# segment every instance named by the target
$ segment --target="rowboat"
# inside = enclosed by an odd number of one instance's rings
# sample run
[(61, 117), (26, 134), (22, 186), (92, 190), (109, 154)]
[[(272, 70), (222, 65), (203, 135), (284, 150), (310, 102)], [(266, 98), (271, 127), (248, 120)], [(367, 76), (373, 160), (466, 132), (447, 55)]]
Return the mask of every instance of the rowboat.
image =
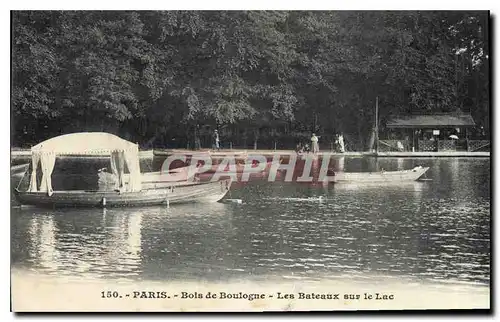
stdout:
[(27, 162), (26, 164), (22, 164), (13, 166), (11, 166), (11, 184), (15, 186), (17, 186), (22, 179), (24, 175), (28, 169), (29, 168), (29, 164)]
[(416, 181), (421, 177), (428, 171), (429, 167), (418, 166), (410, 170), (391, 171), (369, 172), (335, 172), (334, 176), (330, 176), (330, 182), (337, 183), (366, 183), (403, 182)]
[(243, 162), (239, 162), (232, 165), (231, 166), (228, 164), (224, 167), (219, 163), (212, 164), (211, 168), (206, 170), (201, 170), (200, 173), (208, 174), (212, 174), (218, 172), (225, 174), (235, 174), (244, 172), (245, 170), (248, 171), (255, 168), (259, 168), (260, 171), (268, 171), (272, 165), (272, 161), (267, 161), (262, 165), (258, 162), (249, 162), (247, 163)]
[[(95, 132), (85, 132), (62, 135), (45, 141), (35, 146), (31, 149), (32, 164), (29, 179), (29, 187), (25, 190), (21, 188), (25, 175), (14, 191), (15, 198), (22, 204), (45, 206), (61, 206), (86, 207), (99, 206), (103, 207), (122, 206), (169, 205), (173, 203), (194, 202), (216, 202), (223, 198), (230, 188), (231, 184), (231, 179), (222, 180), (203, 183), (195, 180), (189, 180), (187, 169), (170, 170), (166, 172), (144, 173), (140, 171), (138, 146), (109, 133)], [(99, 184), (97, 190), (54, 190), (52, 186), (52, 175), (57, 157), (77, 156), (109, 156), (111, 173), (105, 173), (99, 178), (107, 184)], [(41, 181), (37, 173), (40, 169), (42, 174)], [(127, 168), (129, 173), (124, 173)], [(111, 178), (109, 182), (105, 181)]]
[(44, 207), (105, 207), (166, 205), (195, 202), (196, 203), (205, 203), (216, 202), (220, 200), (226, 195), (230, 188), (231, 184), (231, 179), (217, 181), (198, 183), (178, 182), (172, 183), (168, 188), (154, 189), (144, 189), (140, 191), (133, 192), (103, 191), (98, 190), (94, 191), (73, 190), (61, 191), (56, 191), (50, 196), (42, 192), (30, 192), (20, 191), (16, 188), (14, 192), (16, 198), (21, 204), (28, 205), (34, 205)]
[(29, 163), (25, 163), (27, 164), (23, 164), (12, 166), (11, 167), (11, 176), (17, 177), (15, 176), (22, 176), (27, 170), (29, 166)]
[[(190, 173), (188, 166), (165, 171), (147, 172), (141, 174), (142, 189), (150, 189), (170, 187), (173, 182), (180, 182), (195, 181), (196, 172)], [(99, 190), (114, 186), (116, 183), (116, 176), (111, 173), (103, 171), (99, 171), (98, 176), (98, 184)], [(123, 181), (126, 186), (130, 179), (130, 174), (123, 174)]]

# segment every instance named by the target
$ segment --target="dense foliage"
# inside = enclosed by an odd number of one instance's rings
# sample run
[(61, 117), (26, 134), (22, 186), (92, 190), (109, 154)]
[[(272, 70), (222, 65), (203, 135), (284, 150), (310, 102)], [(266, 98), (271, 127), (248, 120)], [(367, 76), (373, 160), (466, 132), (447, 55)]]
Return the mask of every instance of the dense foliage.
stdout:
[(341, 131), (357, 149), (367, 149), (373, 129), (375, 98), (379, 96), (381, 124), (388, 115), (420, 111), (470, 111), (477, 122), (488, 129), (489, 101), (488, 12), (435, 12), (263, 11), (17, 11), (12, 14), (12, 94), (13, 144), (20, 146), (32, 144), (61, 133), (80, 131), (109, 131), (146, 146), (193, 146), (195, 132), (202, 138), (202, 144), (207, 145), (209, 133), (215, 128), (222, 130), (222, 141), (227, 148), (229, 140), (236, 146), (252, 146), (258, 139), (265, 148), (276, 140), (291, 147), (299, 135), (315, 131), (326, 139)]

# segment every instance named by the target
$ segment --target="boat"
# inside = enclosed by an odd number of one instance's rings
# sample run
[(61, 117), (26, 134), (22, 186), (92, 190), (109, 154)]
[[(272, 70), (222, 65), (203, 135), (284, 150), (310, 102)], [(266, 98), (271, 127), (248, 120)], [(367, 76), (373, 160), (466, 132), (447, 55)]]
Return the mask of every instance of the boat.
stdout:
[(16, 166), (11, 166), (11, 176), (17, 177), (18, 176), (23, 176), (29, 167), (29, 163), (24, 163), (26, 164), (14, 165)]
[[(187, 166), (166, 171), (148, 172), (141, 174), (142, 188), (148, 189), (169, 187), (172, 182), (182, 182), (195, 181), (197, 177), (196, 175), (196, 171), (190, 171), (189, 166)], [(98, 173), (98, 183), (99, 189), (106, 189), (106, 187), (113, 186), (116, 184), (116, 176), (112, 173), (107, 172), (106, 169), (101, 169)], [(123, 175), (124, 184), (128, 184), (130, 177), (129, 173)]]
[[(141, 173), (139, 163), (139, 153), (137, 144), (129, 142), (109, 133), (99, 132), (82, 132), (58, 136), (40, 143), (31, 149), (32, 164), (29, 179), (29, 187), (25, 190), (20, 189), (24, 177), (14, 191), (15, 197), (21, 204), (54, 207), (62, 206), (83, 207), (142, 206), (157, 205), (168, 205), (176, 203), (195, 202), (217, 202), (225, 196), (230, 188), (232, 179), (224, 179), (213, 182), (197, 182), (193, 180), (165, 180), (162, 173)], [(51, 177), (57, 157), (66, 156), (79, 157), (77, 156), (106, 156), (110, 158), (111, 175), (116, 178), (112, 184), (93, 190), (53, 190)], [(40, 180), (36, 174), (40, 168), (42, 175)], [(162, 185), (158, 188), (157, 183)], [(126, 168), (129, 173), (125, 173)]]
[(396, 171), (363, 172), (335, 172), (334, 175), (329, 177), (331, 182), (339, 184), (340, 183), (368, 183), (401, 182), (417, 181), (420, 178), (428, 171), (429, 167), (416, 166), (412, 169)]
[(256, 161), (252, 161), (251, 163), (247, 162), (238, 162), (232, 165), (227, 164), (223, 169), (220, 163), (216, 163), (212, 164), (211, 168), (207, 170), (201, 170), (200, 173), (207, 174), (213, 174), (219, 172), (225, 174), (242, 174), (245, 170), (248, 171), (255, 168), (259, 168), (260, 172), (270, 171), (269, 170), (272, 165), (272, 161), (266, 161), (265, 165), (263, 166), (260, 165), (260, 162)]
[(27, 164), (23, 164), (12, 166), (11, 167), (11, 185), (16, 186), (17, 186), (22, 179), (29, 167), (29, 163), (25, 163)]
[(231, 179), (219, 180), (221, 181), (196, 183), (182, 182), (176, 182), (171, 184), (168, 188), (152, 189), (146, 189), (134, 192), (104, 191), (97, 190), (91, 191), (78, 190), (54, 191), (50, 197), (46, 193), (40, 192), (24, 192), (20, 191), (16, 188), (14, 192), (17, 200), (22, 204), (27, 205), (32, 205), (44, 207), (102, 207), (131, 206), (141, 206), (164, 205), (168, 206), (178, 203), (207, 203), (216, 202), (222, 199), (230, 189)]

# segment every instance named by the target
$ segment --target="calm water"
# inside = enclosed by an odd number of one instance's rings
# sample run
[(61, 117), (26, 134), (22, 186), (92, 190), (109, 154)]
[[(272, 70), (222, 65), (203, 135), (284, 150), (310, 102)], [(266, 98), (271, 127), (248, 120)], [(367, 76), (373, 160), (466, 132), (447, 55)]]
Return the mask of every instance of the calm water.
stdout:
[(232, 278), (258, 278), (268, 276), (276, 278), (315, 279), (329, 277), (376, 279), (381, 276), (395, 278), (466, 283), (490, 283), (490, 160), (481, 158), (438, 158), (400, 159), (344, 158), (336, 160), (335, 167), (350, 171), (367, 171), (379, 168), (393, 170), (421, 165), (431, 167), (426, 177), (431, 180), (401, 185), (379, 186), (326, 186), (257, 180), (244, 184), (234, 184), (227, 198), (242, 199), (242, 203), (220, 203), (205, 205), (116, 209), (85, 209), (46, 210), (33, 207), (13, 207), (11, 216), (12, 234), (12, 266), (49, 274), (107, 278), (158, 280), (199, 280), (222, 281)]

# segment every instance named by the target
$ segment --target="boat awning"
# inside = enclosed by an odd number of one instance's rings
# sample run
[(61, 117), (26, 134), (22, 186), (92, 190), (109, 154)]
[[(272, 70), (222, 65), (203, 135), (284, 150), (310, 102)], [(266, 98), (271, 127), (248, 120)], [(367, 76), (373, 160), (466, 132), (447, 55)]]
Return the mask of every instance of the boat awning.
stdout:
[(433, 129), (442, 128), (448, 128), (471, 127), (475, 126), (475, 122), (470, 114), (463, 114), (452, 113), (448, 114), (417, 115), (407, 115), (390, 118), (385, 126), (388, 128), (435, 128)]
[(37, 153), (53, 153), (57, 155), (98, 155), (109, 156), (113, 152), (121, 152), (138, 150), (137, 145), (112, 134), (101, 132), (83, 132), (79, 133), (74, 133), (63, 135), (49, 139), (38, 144), (31, 149), (32, 152)]
[[(101, 132), (82, 132), (63, 135), (49, 139), (38, 144), (31, 149), (32, 155), (32, 172), (30, 184), (28, 191), (33, 192), (47, 192), (49, 196), (53, 194), (52, 187), (51, 176), (54, 168), (56, 157), (63, 155), (102, 155), (111, 157), (111, 170), (118, 178), (116, 189), (120, 191), (141, 191), (141, 180), (138, 145), (125, 140), (115, 135)], [(124, 165), (128, 167), (130, 174), (130, 179), (127, 186), (123, 183)], [(39, 164), (42, 171), (42, 179), (39, 186), (37, 180), (37, 170)]]

